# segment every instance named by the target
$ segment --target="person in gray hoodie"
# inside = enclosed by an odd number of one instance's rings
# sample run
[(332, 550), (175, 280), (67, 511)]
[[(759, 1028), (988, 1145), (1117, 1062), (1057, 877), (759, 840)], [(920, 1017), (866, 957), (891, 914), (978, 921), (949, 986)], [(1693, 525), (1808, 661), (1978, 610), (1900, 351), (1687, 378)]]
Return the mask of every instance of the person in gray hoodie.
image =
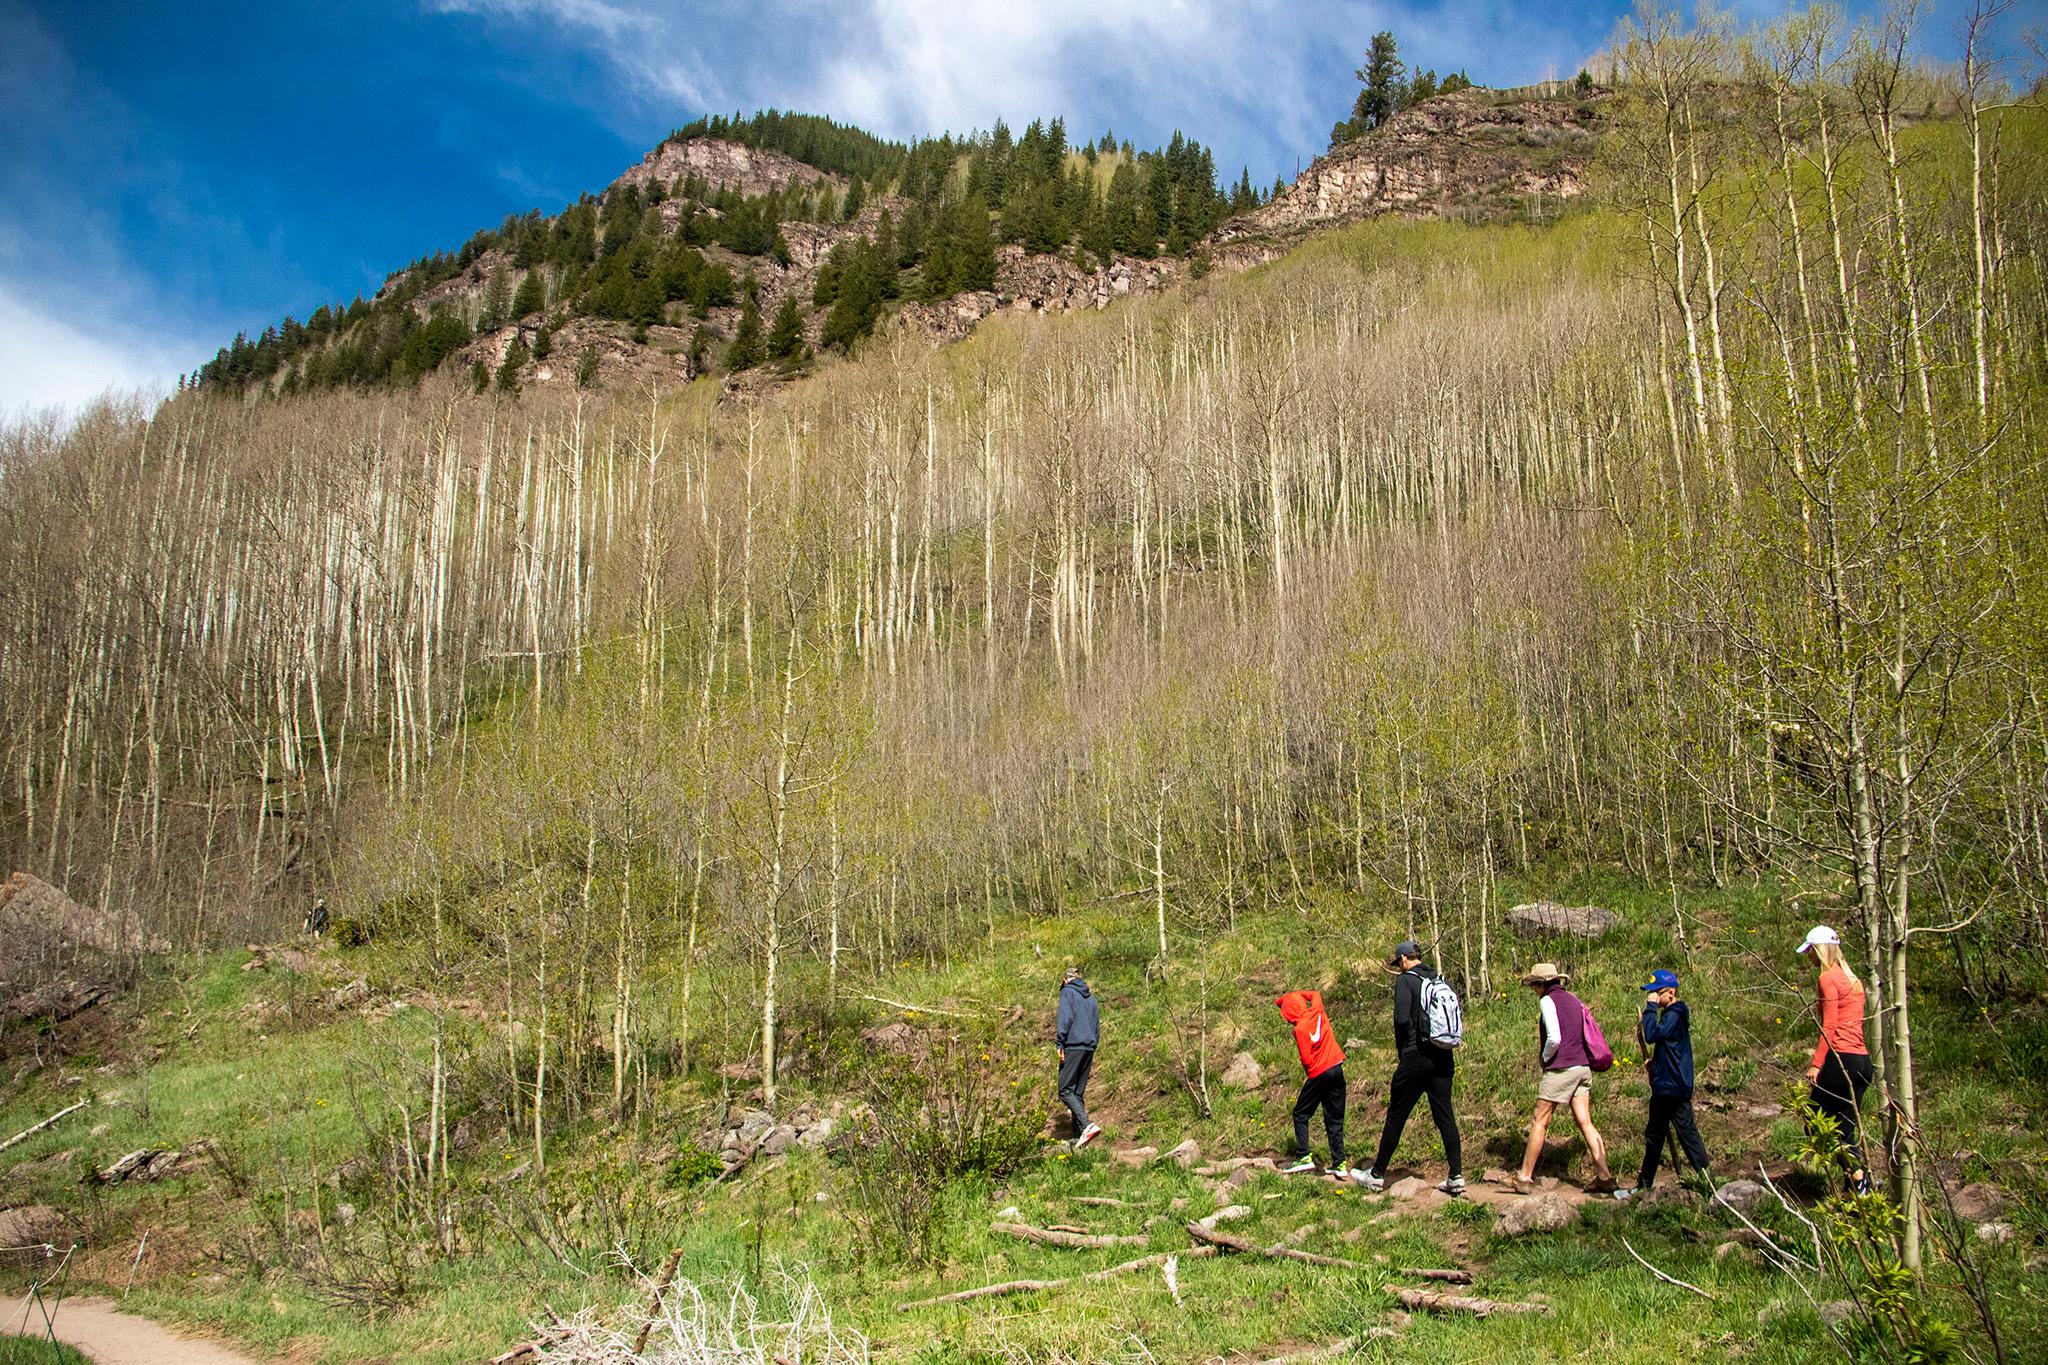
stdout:
[(1085, 1104), (1085, 1094), (1100, 1036), (1099, 1008), (1078, 968), (1068, 967), (1063, 975), (1058, 1004), (1055, 1042), (1059, 1053), (1058, 1096), (1072, 1114), (1078, 1135), (1073, 1143), (1077, 1150), (1099, 1137), (1103, 1130), (1089, 1119)]

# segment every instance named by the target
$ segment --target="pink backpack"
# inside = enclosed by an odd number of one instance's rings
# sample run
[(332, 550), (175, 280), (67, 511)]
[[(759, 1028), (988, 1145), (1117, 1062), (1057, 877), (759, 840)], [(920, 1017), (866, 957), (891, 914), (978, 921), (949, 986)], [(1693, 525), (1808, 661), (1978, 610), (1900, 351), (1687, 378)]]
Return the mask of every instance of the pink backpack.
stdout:
[(1589, 1066), (1593, 1072), (1604, 1073), (1614, 1065), (1614, 1055), (1599, 1026), (1590, 1005), (1582, 1000), (1583, 1018), (1583, 1036), (1589, 1055)]

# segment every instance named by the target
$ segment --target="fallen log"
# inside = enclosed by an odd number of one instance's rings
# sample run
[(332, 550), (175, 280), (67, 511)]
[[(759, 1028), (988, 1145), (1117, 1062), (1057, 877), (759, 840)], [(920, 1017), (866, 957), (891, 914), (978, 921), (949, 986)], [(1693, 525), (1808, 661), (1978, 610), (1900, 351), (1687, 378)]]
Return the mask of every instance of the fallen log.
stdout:
[(1039, 1228), (1017, 1223), (999, 1222), (991, 1224), (991, 1231), (1034, 1243), (1080, 1249), (1101, 1249), (1127, 1245), (1142, 1245), (1149, 1239), (1140, 1235), (1090, 1234)]
[(1229, 1235), (1195, 1221), (1185, 1225), (1190, 1236), (1196, 1241), (1230, 1252), (1293, 1260), (1315, 1265), (1356, 1270), (1369, 1269), (1364, 1263), (1306, 1252), (1282, 1246), (1260, 1247), (1245, 1239)]
[(1164, 1266), (1178, 1259), (1192, 1259), (1217, 1255), (1214, 1247), (1198, 1247), (1184, 1252), (1154, 1254), (1088, 1273), (1048, 1280), (1019, 1280), (978, 1287), (896, 1305), (899, 1313), (921, 1308), (1055, 1288), (1074, 1283), (1103, 1280), (1154, 1266)]
[(70, 1106), (44, 1119), (3, 1142), (0, 1142), (0, 1151), (4, 1151), (50, 1127), (66, 1116), (90, 1104), (90, 1099), (83, 1099)]
[(1460, 1269), (1440, 1269), (1405, 1267), (1398, 1272), (1404, 1277), (1467, 1285), (1473, 1282), (1472, 1271)]
[(1552, 1315), (1554, 1310), (1548, 1305), (1457, 1296), (1438, 1292), (1409, 1289), (1389, 1284), (1382, 1288), (1408, 1308), (1425, 1311), (1466, 1313), (1483, 1318), (1498, 1313)]
[(1127, 1201), (1110, 1197), (1084, 1196), (1075, 1196), (1069, 1198), (1068, 1202), (1088, 1206), (1110, 1207), (1121, 1208), (1132, 1207)]

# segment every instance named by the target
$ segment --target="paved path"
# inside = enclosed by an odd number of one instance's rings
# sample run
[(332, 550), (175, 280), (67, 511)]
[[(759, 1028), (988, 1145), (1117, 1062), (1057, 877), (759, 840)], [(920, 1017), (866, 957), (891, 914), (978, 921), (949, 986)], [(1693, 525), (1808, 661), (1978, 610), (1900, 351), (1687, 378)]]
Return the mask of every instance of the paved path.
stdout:
[[(68, 1296), (57, 1305), (50, 1322), (59, 1341), (75, 1347), (102, 1365), (257, 1365), (252, 1359), (209, 1340), (182, 1336), (150, 1320), (121, 1312), (113, 1301), (94, 1297)], [(0, 1300), (0, 1331), (42, 1338), (45, 1327), (42, 1312), (23, 1299)]]

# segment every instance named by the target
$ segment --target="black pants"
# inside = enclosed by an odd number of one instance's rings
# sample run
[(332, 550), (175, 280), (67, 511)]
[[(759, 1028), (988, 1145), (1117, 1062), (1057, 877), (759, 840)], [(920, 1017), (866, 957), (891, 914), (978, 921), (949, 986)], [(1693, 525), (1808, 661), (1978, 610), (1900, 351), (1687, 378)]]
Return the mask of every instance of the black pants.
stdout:
[(1394, 1073), (1380, 1143), (1372, 1169), (1376, 1175), (1385, 1175), (1416, 1102), (1427, 1094), (1433, 1119), (1440, 1134), (1451, 1176), (1461, 1175), (1461, 1139), (1452, 1103), (1452, 1088), (1455, 1066), (1453, 1053), (1427, 1045), (1403, 1054)]
[(1860, 1107), (1863, 1096), (1872, 1079), (1872, 1063), (1868, 1054), (1838, 1054), (1830, 1048), (1825, 1054), (1818, 1078), (1809, 1089), (1809, 1102), (1823, 1113), (1835, 1119), (1839, 1136), (1843, 1144), (1842, 1154), (1849, 1171), (1865, 1170), (1865, 1163), (1860, 1144)]
[(1709, 1167), (1709, 1158), (1695, 1120), (1691, 1095), (1654, 1094), (1650, 1095), (1642, 1161), (1636, 1187), (1646, 1191), (1652, 1187), (1659, 1167), (1668, 1132), (1674, 1129), (1685, 1156), (1695, 1172), (1705, 1176)]
[(1295, 1150), (1300, 1156), (1309, 1153), (1309, 1122), (1317, 1108), (1321, 1108), (1330, 1150), (1329, 1169), (1342, 1168), (1345, 1158), (1344, 1122), (1347, 1102), (1347, 1093), (1342, 1063), (1306, 1081), (1292, 1110)]
[(1092, 1047), (1070, 1047), (1064, 1050), (1058, 1077), (1058, 1098), (1068, 1108), (1074, 1119), (1077, 1136), (1086, 1129), (1090, 1121), (1085, 1105), (1085, 1090), (1091, 1074), (1094, 1051)]

